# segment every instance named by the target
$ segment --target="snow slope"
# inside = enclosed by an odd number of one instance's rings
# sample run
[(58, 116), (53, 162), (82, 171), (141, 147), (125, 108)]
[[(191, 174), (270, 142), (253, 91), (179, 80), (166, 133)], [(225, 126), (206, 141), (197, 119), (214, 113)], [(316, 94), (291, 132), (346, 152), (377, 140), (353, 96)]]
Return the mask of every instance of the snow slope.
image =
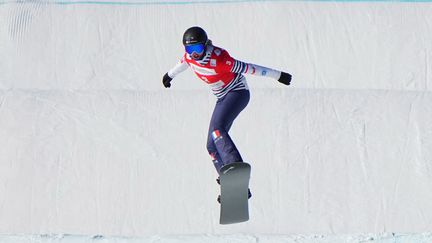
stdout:
[[(432, 64), (432, 3), (370, 2), (315, 2), (287, 1), (156, 4), (142, 1), (61, 3), (34, 1), (24, 3), (10, 2), (0, 3), (0, 56), (0, 65), (0, 234), (30, 234), (116, 235), (139, 237), (173, 235), (195, 235), (216, 240), (219, 235), (243, 234), (264, 243), (267, 236), (290, 242), (287, 235), (325, 235), (323, 242), (333, 234), (344, 239), (339, 242), (361, 242), (364, 234), (381, 235), (386, 232), (419, 233), (432, 231), (432, 124)], [(269, 79), (247, 77), (251, 91), (251, 102), (235, 123), (231, 133), (245, 160), (253, 165), (251, 185), (254, 196), (250, 202), (251, 221), (243, 224), (224, 226), (218, 224), (218, 214), (216, 174), (205, 148), (208, 123), (215, 100), (206, 87), (188, 70), (175, 79), (171, 89), (164, 89), (161, 84), (162, 75), (176, 63), (182, 54), (181, 37), (185, 29), (193, 25), (203, 25), (215, 45), (225, 47), (237, 59), (287, 71), (293, 74), (293, 85), (288, 87)], [(431, 239), (428, 234), (407, 236), (406, 240), (419, 239)], [(249, 242), (235, 237), (225, 242)]]

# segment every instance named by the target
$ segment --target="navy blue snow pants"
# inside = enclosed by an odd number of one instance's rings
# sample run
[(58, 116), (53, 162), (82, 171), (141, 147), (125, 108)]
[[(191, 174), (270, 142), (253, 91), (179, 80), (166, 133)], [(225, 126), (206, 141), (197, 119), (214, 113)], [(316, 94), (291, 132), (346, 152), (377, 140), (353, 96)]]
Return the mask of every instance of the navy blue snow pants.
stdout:
[(207, 144), (207, 149), (213, 161), (215, 168), (219, 174), (222, 166), (228, 164), (235, 162), (243, 162), (242, 158), (234, 143), (228, 133), (235, 119), (239, 114), (248, 104), (250, 97), (249, 90), (229, 91), (224, 97), (218, 99), (211, 118), (208, 135)]

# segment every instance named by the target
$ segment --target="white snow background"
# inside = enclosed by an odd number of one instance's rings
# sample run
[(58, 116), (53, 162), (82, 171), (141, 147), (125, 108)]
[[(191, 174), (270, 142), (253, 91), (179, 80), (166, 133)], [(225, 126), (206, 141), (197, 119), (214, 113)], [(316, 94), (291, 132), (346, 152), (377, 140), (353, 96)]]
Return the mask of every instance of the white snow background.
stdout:
[[(0, 242), (169, 242), (326, 242), (432, 242), (432, 61), (432, 2), (254, 1), (33, 1), (0, 1)], [(272, 79), (247, 76), (252, 100), (233, 125), (231, 134), (244, 159), (252, 165), (250, 219), (247, 223), (225, 226), (218, 225), (219, 215), (217, 176), (206, 150), (207, 126), (216, 100), (207, 86), (188, 70), (174, 79), (170, 90), (162, 87), (161, 78), (183, 55), (181, 38), (185, 29), (195, 25), (203, 26), (215, 45), (228, 50), (237, 59), (289, 72), (293, 75), (292, 86), (285, 86)]]

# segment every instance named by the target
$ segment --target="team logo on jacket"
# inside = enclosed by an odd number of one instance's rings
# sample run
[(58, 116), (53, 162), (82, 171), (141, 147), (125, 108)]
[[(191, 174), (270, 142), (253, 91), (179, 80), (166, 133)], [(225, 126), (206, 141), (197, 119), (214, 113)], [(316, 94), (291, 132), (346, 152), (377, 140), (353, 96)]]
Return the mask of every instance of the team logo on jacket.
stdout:
[(222, 52), (218, 49), (214, 49), (216, 50), (214, 51), (217, 56), (219, 56), (221, 53)]
[(215, 67), (216, 67), (216, 59), (211, 59), (210, 62), (210, 66)]

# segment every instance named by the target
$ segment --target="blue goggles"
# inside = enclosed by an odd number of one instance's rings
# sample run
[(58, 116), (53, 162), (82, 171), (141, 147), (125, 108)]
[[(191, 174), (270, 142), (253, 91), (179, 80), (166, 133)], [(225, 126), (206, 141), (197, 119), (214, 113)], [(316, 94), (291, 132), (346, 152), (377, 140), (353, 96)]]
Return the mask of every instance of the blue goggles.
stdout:
[(185, 46), (185, 49), (187, 53), (191, 55), (192, 53), (196, 52), (198, 54), (203, 53), (203, 52), (205, 48), (205, 44), (199, 43), (200, 44), (189, 45)]

